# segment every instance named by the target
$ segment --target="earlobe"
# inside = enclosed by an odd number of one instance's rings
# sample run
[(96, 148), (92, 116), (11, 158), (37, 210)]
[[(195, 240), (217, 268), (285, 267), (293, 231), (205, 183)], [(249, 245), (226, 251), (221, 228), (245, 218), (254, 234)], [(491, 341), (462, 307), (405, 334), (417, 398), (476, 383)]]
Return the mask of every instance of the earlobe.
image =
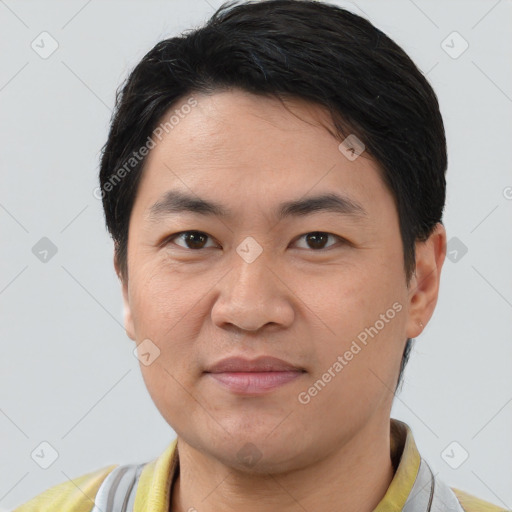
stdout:
[(130, 305), (129, 299), (128, 284), (127, 279), (123, 277), (120, 267), (118, 263), (118, 259), (116, 253), (114, 253), (114, 267), (117, 275), (121, 284), (122, 290), (123, 309), (124, 325), (127, 336), (134, 341), (136, 341), (134, 328), (132, 315)]
[(440, 223), (438, 223), (429, 238), (423, 242), (417, 242), (415, 247), (416, 251), (416, 259), (415, 272), (411, 280), (409, 287), (409, 316), (407, 326), (407, 337), (412, 338), (417, 337), (422, 331), (430, 319), (436, 306), (439, 290), (441, 271), (446, 255), (446, 232), (444, 226)]

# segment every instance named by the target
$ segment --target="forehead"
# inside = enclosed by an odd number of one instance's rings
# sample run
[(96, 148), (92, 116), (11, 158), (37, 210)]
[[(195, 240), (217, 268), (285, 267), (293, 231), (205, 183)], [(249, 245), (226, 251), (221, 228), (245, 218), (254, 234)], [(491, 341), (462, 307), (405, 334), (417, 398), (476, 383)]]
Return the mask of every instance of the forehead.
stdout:
[(274, 209), (275, 204), (310, 194), (339, 192), (359, 203), (372, 203), (393, 208), (392, 198), (381, 178), (378, 164), (364, 152), (355, 159), (349, 159), (339, 148), (341, 139), (334, 138), (335, 130), (329, 112), (325, 109), (301, 99), (286, 99), (284, 105), (277, 98), (257, 95), (235, 89), (211, 94), (192, 94), (179, 101), (162, 116), (160, 127), (168, 125), (159, 138), (153, 137), (156, 144), (147, 157), (137, 196), (136, 203), (143, 202), (146, 210), (168, 190), (178, 189), (201, 198), (226, 197), (236, 212), (237, 207), (246, 211), (254, 206), (266, 211)]

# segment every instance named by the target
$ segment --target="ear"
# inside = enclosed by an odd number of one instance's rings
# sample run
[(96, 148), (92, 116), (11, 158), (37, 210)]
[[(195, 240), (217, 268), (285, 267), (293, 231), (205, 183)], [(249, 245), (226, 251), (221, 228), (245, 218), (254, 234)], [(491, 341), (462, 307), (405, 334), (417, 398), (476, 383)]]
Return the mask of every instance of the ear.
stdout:
[(409, 316), (407, 322), (407, 338), (415, 338), (420, 334), (430, 319), (437, 303), (440, 281), (441, 271), (446, 255), (446, 231), (442, 224), (438, 223), (429, 238), (423, 242), (416, 242), (415, 248), (416, 254), (415, 272), (409, 284)]
[(118, 260), (118, 256), (115, 250), (113, 260), (116, 273), (120, 281), (122, 287), (122, 291), (124, 314), (124, 324), (126, 333), (131, 340), (135, 341), (136, 339), (131, 310), (129, 302), (128, 283), (127, 276), (123, 277)]

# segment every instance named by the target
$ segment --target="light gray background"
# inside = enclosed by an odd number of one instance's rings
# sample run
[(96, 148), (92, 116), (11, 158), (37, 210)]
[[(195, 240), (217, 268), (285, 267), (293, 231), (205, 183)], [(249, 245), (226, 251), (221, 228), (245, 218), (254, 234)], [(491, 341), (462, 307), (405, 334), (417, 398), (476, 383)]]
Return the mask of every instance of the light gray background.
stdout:
[[(65, 2), (0, 0), (0, 44), (1, 169), (0, 218), (2, 249), (0, 264), (0, 461), (0, 509), (10, 509), (55, 484), (113, 463), (143, 462), (158, 456), (175, 436), (147, 394), (133, 348), (123, 329), (120, 288), (112, 266), (112, 244), (104, 228), (101, 204), (92, 193), (97, 184), (99, 150), (106, 139), (115, 90), (127, 73), (157, 41), (203, 23), (221, 2), (217, 0), (177, 1), (71, 1)], [(449, 147), (448, 192), (445, 219), (449, 239), (456, 236), (469, 250), (455, 262), (446, 260), (437, 311), (418, 341), (407, 370), (403, 391), (395, 400), (393, 415), (411, 425), (421, 453), (445, 482), (512, 509), (512, 265), (512, 204), (511, 145), (512, 138), (511, 1), (363, 1), (338, 3), (366, 17), (403, 47), (427, 75), (438, 95), (445, 122)], [(51, 444), (60, 455), (45, 471), (30, 456), (43, 440)], [(46, 30), (60, 45), (48, 59), (41, 58), (30, 46)], [(456, 60), (447, 54), (441, 44), (455, 30), (470, 44)], [(33, 245), (46, 236), (59, 248), (57, 254), (43, 264), (32, 252)], [(454, 53), (460, 49), (461, 41), (451, 36), (446, 43)], [(449, 459), (440, 455), (452, 441), (458, 442)], [(464, 449), (470, 456), (457, 470), (447, 465), (461, 460)]]

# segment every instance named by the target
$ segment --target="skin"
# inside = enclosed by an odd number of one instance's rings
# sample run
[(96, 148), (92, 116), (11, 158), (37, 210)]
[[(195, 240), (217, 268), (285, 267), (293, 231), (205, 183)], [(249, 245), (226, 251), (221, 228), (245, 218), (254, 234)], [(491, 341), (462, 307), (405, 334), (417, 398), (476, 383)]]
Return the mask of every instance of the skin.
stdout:
[[(429, 320), (436, 305), (446, 244), (446, 232), (440, 223), (426, 242), (416, 243), (416, 271), (407, 287), (397, 212), (391, 193), (384, 184), (377, 164), (365, 153), (352, 162), (340, 152), (329, 115), (324, 109), (302, 100), (277, 101), (234, 89), (207, 95), (194, 94), (198, 103), (149, 153), (130, 219), (128, 251), (128, 277), (117, 272), (122, 281), (126, 332), (138, 344), (148, 338), (161, 350), (158, 359), (141, 369), (146, 386), (159, 411), (178, 436), (180, 474), (172, 493), (172, 511), (292, 511), (315, 510), (372, 511), (383, 497), (393, 477), (390, 455), (389, 417), (402, 354), (407, 337), (416, 338)], [(304, 369), (300, 377), (266, 394), (255, 396), (236, 395), (202, 373), (208, 365), (232, 354), (252, 358), (262, 355), (276, 356)], [(334, 190), (358, 202), (367, 211), (363, 219), (323, 211), (278, 221), (270, 214), (279, 203)], [(224, 204), (235, 216), (225, 219), (191, 213), (173, 213), (152, 222), (148, 209), (172, 188)], [(364, 329), (373, 325), (396, 301), (403, 307), (330, 382), (305, 405), (297, 398), (327, 372)], [(250, 235), (262, 247), (262, 254), (249, 264), (235, 250)], [(193, 229), (208, 235), (200, 249), (190, 248), (185, 239), (170, 235)], [(237, 454), (249, 442), (258, 462), (248, 466)], [(319, 248), (304, 235), (317, 231), (331, 234)]]

